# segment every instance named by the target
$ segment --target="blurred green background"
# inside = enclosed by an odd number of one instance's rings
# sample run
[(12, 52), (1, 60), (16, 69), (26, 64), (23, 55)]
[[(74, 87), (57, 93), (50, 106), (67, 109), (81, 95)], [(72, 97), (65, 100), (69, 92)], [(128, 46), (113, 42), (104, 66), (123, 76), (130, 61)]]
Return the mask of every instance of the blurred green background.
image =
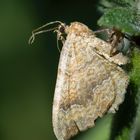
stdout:
[[(73, 21), (79, 21), (84, 23), (94, 30), (97, 28), (96, 23), (100, 15), (97, 9), (97, 1), (87, 0), (39, 0), (1, 0), (0, 3), (0, 75), (0, 140), (56, 140), (53, 132), (52, 125), (52, 106), (55, 84), (57, 71), (57, 67), (59, 59), (59, 52), (57, 48), (56, 41), (56, 34), (52, 33), (48, 33), (41, 35), (37, 37), (33, 45), (28, 45), (28, 40), (31, 34), (32, 30), (48, 22), (52, 21), (59, 20), (68, 24)], [(109, 136), (109, 130), (112, 118), (111, 115), (107, 115), (102, 119), (98, 119), (95, 127), (79, 135), (72, 140), (107, 140)]]

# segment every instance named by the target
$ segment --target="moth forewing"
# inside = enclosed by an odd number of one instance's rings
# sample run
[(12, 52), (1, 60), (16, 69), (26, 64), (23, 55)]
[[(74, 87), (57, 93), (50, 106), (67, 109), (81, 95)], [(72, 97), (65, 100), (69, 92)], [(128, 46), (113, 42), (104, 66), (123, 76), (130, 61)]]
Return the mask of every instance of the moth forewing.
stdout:
[(73, 22), (70, 26), (66, 26), (66, 30), (67, 36), (61, 52), (58, 69), (57, 79), (54, 97), (53, 106), (53, 124), (54, 132), (58, 140), (66, 140), (77, 134), (79, 131), (83, 131), (93, 126), (94, 126), (94, 121), (99, 117), (103, 116), (107, 111), (114, 112), (118, 108), (119, 104), (123, 101), (126, 90), (128, 83), (128, 76), (122, 68), (117, 65), (127, 63), (127, 58), (120, 53), (121, 58), (117, 56), (111, 57), (109, 55), (111, 48), (110, 44), (102, 40), (97, 38), (91, 30), (85, 25), (81, 23), (77, 22)]

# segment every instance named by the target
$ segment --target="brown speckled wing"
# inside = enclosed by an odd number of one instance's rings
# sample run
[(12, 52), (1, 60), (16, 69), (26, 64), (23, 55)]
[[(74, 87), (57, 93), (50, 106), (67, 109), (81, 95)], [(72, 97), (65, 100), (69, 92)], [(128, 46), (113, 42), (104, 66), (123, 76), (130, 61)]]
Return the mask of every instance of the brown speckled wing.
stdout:
[[(89, 35), (85, 34), (81, 35), (72, 32), (67, 35), (67, 38), (63, 47), (62, 50), (59, 63), (57, 79), (53, 105), (53, 124), (54, 132), (58, 140), (66, 140), (77, 134), (79, 131), (83, 131), (93, 126), (94, 126), (94, 122), (98, 117), (102, 117), (104, 113), (110, 110), (112, 112), (116, 110), (119, 104), (123, 101), (124, 95), (128, 82), (128, 77), (122, 69), (115, 64), (110, 62), (98, 53), (98, 50), (95, 49), (97, 45), (102, 45), (107, 43), (97, 38), (93, 35), (90, 35), (90, 44), (89, 41)], [(99, 44), (96, 43), (99, 41)]]

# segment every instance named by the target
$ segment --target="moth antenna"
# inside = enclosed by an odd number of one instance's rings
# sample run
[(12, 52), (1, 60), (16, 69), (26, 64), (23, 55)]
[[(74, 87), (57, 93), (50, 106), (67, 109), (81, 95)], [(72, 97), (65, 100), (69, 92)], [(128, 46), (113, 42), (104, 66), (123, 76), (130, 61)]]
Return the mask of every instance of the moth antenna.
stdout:
[(35, 38), (36, 35), (41, 34), (47, 32), (52, 31), (58, 28), (56, 27), (52, 28), (47, 30), (37, 31), (38, 32), (32, 31), (32, 34), (30, 38), (29, 39), (28, 43), (31, 44), (34, 42)]
[(52, 22), (46, 23), (46, 24), (32, 31), (32, 34), (30, 38), (29, 39), (28, 43), (31, 44), (34, 42), (35, 38), (36, 35), (40, 34), (51, 31), (54, 31), (58, 29), (58, 25), (57, 27), (55, 27), (45, 30), (43, 30), (43, 28), (48, 27), (50, 25), (56, 24), (57, 23), (63, 26), (65, 24), (60, 21), (54, 21)]

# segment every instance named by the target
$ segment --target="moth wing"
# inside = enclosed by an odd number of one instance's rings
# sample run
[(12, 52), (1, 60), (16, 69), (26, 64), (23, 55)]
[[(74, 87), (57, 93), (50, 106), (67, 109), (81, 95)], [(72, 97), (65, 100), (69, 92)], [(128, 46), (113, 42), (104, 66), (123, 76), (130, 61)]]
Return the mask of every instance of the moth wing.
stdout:
[(60, 140), (66, 140), (75, 135), (80, 131), (83, 131), (93, 126), (94, 126), (94, 122), (98, 117), (102, 117), (103, 114), (108, 111), (111, 106), (115, 100), (117, 94), (124, 94), (126, 87), (126, 82), (128, 78), (123, 70), (115, 65), (104, 59), (102, 56), (98, 55), (94, 49), (94, 43), (91, 47), (86, 41), (86, 37), (84, 37), (68, 35), (65, 43), (62, 49), (58, 70), (58, 73), (56, 86), (53, 105), (53, 126), (56, 137)]

